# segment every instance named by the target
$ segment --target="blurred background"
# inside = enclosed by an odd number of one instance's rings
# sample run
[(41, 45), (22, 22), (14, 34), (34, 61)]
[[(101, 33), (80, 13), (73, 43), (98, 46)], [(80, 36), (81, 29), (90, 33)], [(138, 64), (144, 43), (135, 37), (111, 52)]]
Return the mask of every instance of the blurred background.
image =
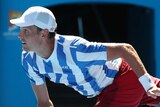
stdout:
[[(21, 66), (21, 44), (17, 37), (19, 30), (19, 28), (9, 23), (10, 19), (18, 17), (28, 8), (32, 6), (38, 5), (43, 6), (51, 10), (54, 14), (56, 18), (58, 25), (57, 32), (60, 34), (75, 35), (83, 37), (90, 41), (105, 42), (126, 42), (132, 44), (135, 48), (140, 56), (149, 73), (155, 76), (160, 78), (160, 62), (159, 64), (160, 56), (160, 41), (160, 4), (159, 0), (55, 0), (40, 0), (36, 1), (32, 0), (24, 1), (26, 0), (5, 0), (4, 2), (0, 1), (0, 25), (1, 23), (0, 32), (0, 42), (1, 46), (0, 59), (1, 75), (0, 79), (1, 83), (0, 88), (0, 107), (36, 107), (36, 100), (34, 94), (32, 90), (29, 82)], [(63, 85), (55, 84), (47, 80), (47, 84), (50, 96), (54, 103), (56, 107), (92, 107), (96, 101), (96, 97), (88, 99), (82, 96), (78, 93), (74, 91), (70, 88), (68, 88)]]

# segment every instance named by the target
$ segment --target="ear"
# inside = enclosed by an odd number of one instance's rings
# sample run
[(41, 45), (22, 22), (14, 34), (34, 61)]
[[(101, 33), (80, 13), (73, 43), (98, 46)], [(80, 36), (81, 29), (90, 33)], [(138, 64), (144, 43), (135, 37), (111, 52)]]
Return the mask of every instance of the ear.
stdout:
[(49, 33), (48, 29), (43, 29), (42, 32), (42, 37), (48, 38)]

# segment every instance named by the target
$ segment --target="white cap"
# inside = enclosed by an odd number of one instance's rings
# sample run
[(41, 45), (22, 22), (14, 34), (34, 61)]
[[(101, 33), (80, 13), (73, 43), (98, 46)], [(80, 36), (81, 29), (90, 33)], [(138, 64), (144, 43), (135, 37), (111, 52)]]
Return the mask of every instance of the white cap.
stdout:
[(11, 19), (10, 21), (11, 23), (16, 25), (20, 27), (22, 27), (34, 25), (42, 29), (48, 29), (50, 33), (51, 32), (54, 32), (57, 26), (56, 20), (54, 15), (53, 14), (49, 9), (39, 6), (34, 6), (29, 8), (23, 13), (23, 15), (19, 18), (15, 19)]

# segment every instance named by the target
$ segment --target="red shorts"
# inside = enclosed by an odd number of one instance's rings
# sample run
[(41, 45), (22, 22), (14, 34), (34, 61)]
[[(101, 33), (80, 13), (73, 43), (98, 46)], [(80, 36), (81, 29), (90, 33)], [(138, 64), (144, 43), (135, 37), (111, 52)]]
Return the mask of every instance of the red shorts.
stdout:
[[(112, 84), (107, 87), (102, 91), (100, 95), (98, 95), (98, 99), (97, 102), (94, 107), (137, 107), (140, 105), (151, 105), (158, 104), (160, 101), (160, 97), (159, 97), (156, 99), (154, 99), (150, 97), (148, 97), (145, 91), (139, 81), (137, 77), (131, 67), (123, 60), (119, 71), (115, 78), (115, 79)], [(160, 79), (159, 79), (152, 77), (153, 80), (158, 87), (160, 87)]]

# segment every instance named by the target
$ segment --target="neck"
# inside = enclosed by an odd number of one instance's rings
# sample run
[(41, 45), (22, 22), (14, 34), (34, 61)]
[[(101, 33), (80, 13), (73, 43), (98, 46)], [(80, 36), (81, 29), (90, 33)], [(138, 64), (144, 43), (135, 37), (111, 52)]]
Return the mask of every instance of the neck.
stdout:
[(46, 41), (40, 46), (40, 49), (35, 52), (41, 57), (45, 59), (48, 59), (51, 55), (54, 49), (54, 39), (50, 39)]

